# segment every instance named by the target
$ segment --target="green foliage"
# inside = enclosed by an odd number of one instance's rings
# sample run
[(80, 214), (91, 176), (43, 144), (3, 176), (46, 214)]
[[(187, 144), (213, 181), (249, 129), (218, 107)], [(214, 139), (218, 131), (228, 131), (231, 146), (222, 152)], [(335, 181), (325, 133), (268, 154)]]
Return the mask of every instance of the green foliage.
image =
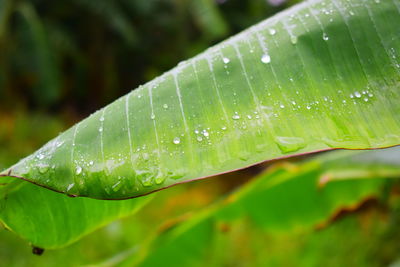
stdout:
[[(372, 152), (334, 152), (293, 163), (282, 161), (268, 164), (267, 170), (243, 186), (249, 171), (231, 174), (231, 179), (218, 179), (176, 187), (147, 197), (118, 201), (73, 197), (77, 195), (106, 199), (138, 196), (176, 184), (251, 165), (265, 160), (336, 148), (377, 148), (399, 144), (399, 28), (399, 1), (343, 1), (314, 0), (303, 3), (255, 26), (191, 59), (113, 103), (65, 132), (38, 151), (2, 173), (0, 188), (0, 220), (4, 226), (37, 248), (56, 249), (70, 245), (63, 251), (52, 251), (38, 260), (25, 254), (19, 241), (4, 231), (0, 232), (0, 256), (2, 264), (39, 266), (96, 264), (102, 266), (212, 265), (291, 266), (379, 266), (391, 264), (398, 256), (398, 181), (387, 179), (400, 177), (399, 150), (395, 148)], [(124, 0), (99, 2), (94, 0), (56, 1), (0, 1), (0, 94), (6, 103), (18, 109), (26, 104), (8, 100), (22, 94), (27, 103), (54, 109), (58, 104), (91, 107), (115, 98), (123, 92), (115, 88), (130, 87), (158, 75), (179, 59), (190, 56), (231, 33), (243, 28), (278, 10), (266, 6), (264, 1), (229, 1), (221, 6), (215, 1), (138, 1)], [(51, 117), (33, 114), (26, 118), (23, 112), (18, 115), (4, 114), (0, 117), (0, 169), (9, 166), (23, 155), (28, 154), (76, 120), (76, 115), (65, 112), (62, 124)], [(134, 216), (89, 234), (107, 223), (130, 215)], [(144, 38), (151, 31), (153, 38)]]
[[(261, 23), (185, 62), (92, 115), (47, 144), (35, 153), (2, 173), (3, 176), (19, 177), (59, 192), (102, 199), (121, 199), (143, 195), (172, 185), (246, 167), (270, 159), (334, 148), (379, 148), (397, 145), (400, 140), (398, 76), (400, 72), (397, 51), (400, 47), (399, 28), (394, 26), (400, 18), (395, 2), (341, 1), (318, 0), (303, 3)], [(360, 33), (360, 28), (368, 34)]]
[[(212, 206), (208, 207), (185, 221), (149, 238), (150, 242), (144, 242), (147, 246), (124, 261), (125, 266), (157, 266), (161, 264), (168, 266), (182, 265), (189, 266), (205, 265), (220, 266), (229, 258), (237, 258), (234, 256), (225, 258), (221, 249), (225, 246), (236, 246), (230, 243), (229, 237), (221, 237), (225, 235), (231, 236), (236, 234), (231, 228), (241, 231), (239, 227), (260, 227), (269, 234), (283, 234), (303, 232), (311, 229), (316, 226), (321, 227), (328, 225), (330, 220), (336, 219), (340, 211), (355, 210), (363, 201), (379, 198), (385, 183), (384, 179), (378, 178), (400, 178), (400, 171), (399, 148), (375, 152), (336, 152), (327, 156), (323, 155), (299, 164), (278, 164), (234, 193)], [(346, 178), (336, 179), (333, 173), (339, 173), (345, 170), (363, 174), (355, 178), (351, 175)], [(387, 151), (394, 157), (395, 161), (385, 158)], [(250, 229), (246, 229), (242, 234), (248, 235)], [(368, 157), (371, 161), (365, 160), (360, 161), (360, 157), (364, 159)], [(254, 253), (253, 249), (250, 245), (247, 249)], [(325, 180), (327, 175), (330, 175), (330, 181)], [(232, 243), (240, 242), (232, 239)]]

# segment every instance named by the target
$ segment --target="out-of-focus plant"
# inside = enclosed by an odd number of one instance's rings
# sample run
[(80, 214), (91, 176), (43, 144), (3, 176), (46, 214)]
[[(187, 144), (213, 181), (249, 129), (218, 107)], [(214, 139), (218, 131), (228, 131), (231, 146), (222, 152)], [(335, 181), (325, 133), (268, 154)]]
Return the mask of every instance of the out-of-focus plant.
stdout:
[[(1, 0), (0, 5), (0, 92), (2, 99), (18, 99), (30, 106), (54, 110), (72, 106), (82, 112), (86, 113), (107, 103), (138, 85), (160, 74), (181, 60), (194, 55), (214, 43), (248, 26), (285, 7), (286, 3), (276, 7), (272, 7), (262, 0), (250, 1), (229, 1), (222, 3), (211, 0), (196, 1), (192, 0), (179, 1), (163, 0), (151, 0), (147, 1), (135, 0), (100, 1), (92, 0), (54, 1), (32, 0)], [(2, 107), (11, 106), (10, 101), (1, 101)]]

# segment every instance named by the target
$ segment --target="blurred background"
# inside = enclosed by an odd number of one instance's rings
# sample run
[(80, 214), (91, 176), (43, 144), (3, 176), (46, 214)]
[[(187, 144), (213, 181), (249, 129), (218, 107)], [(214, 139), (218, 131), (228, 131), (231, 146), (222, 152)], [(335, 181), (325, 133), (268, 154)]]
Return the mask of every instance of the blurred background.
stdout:
[[(191, 57), (232, 35), (300, 1), (289, 0), (149, 0), (0, 0), (0, 169), (6, 168), (21, 158), (28, 155), (60, 132), (116, 99), (175, 66), (180, 61)], [(322, 230), (309, 228), (278, 235), (262, 234), (241, 220), (235, 227), (218, 223), (218, 232), (232, 232), (220, 250), (234, 252), (219, 259), (217, 266), (389, 266), (398, 266), (395, 261), (400, 251), (396, 228), (400, 219), (400, 202), (397, 198), (385, 206), (375, 201), (364, 202), (355, 208), (351, 216), (341, 213), (332, 219), (338, 222)], [(115, 258), (122, 253), (130, 253), (151, 228), (157, 229), (170, 220), (201, 209), (249, 180), (268, 165), (264, 165), (220, 177), (179, 186), (159, 193), (155, 201), (144, 211), (99, 230), (63, 250), (46, 252), (40, 257), (31, 254), (29, 246), (15, 235), (3, 229), (0, 230), (0, 266), (114, 266)]]

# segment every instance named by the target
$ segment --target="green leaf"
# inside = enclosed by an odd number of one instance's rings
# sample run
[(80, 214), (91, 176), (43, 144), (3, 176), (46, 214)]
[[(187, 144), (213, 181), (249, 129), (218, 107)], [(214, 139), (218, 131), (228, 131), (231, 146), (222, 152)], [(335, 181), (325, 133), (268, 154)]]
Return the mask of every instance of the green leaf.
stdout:
[[(320, 155), (311, 160), (295, 164), (278, 164), (225, 199), (197, 213), (192, 217), (174, 227), (150, 237), (148, 242), (143, 242), (144, 246), (132, 256), (127, 256), (120, 266), (157, 266), (161, 264), (165, 266), (203, 266), (207, 263), (212, 266), (211, 262), (225, 254), (220, 249), (225, 251), (224, 247), (217, 247), (220, 236), (229, 234), (230, 228), (245, 218), (250, 219), (250, 228), (254, 230), (257, 225), (270, 234), (287, 234), (291, 236), (297, 233), (326, 225), (341, 211), (350, 211), (356, 209), (365, 199), (378, 198), (381, 194), (385, 179), (390, 178), (400, 178), (400, 148), (392, 148), (387, 150), (368, 152), (360, 152), (346, 151), (334, 152), (328, 156)], [(327, 173), (332, 173), (346, 169), (365, 173), (363, 177), (334, 180), (321, 186), (320, 179)], [(249, 235), (250, 229), (244, 231), (244, 235)], [(367, 157), (375, 162), (364, 161)], [(395, 156), (388, 160), (387, 155)], [(238, 243), (231, 239), (230, 243)]]
[(151, 198), (148, 197), (144, 198), (121, 201), (114, 201), (98, 200), (87, 198), (72, 198), (40, 187), (24, 181), (12, 179), (7, 185), (0, 187), (0, 221), (9, 229), (28, 241), (34, 246), (47, 249), (53, 249), (63, 247), (74, 242), (83, 236), (112, 221), (121, 218), (137, 211), (145, 205)]
[(399, 1), (345, 0), (315, 0), (304, 2), (253, 27), (189, 60), (102, 109), (59, 136), (38, 151), (2, 173), (2, 175), (15, 176), (63, 193), (105, 199), (121, 199), (143, 195), (169, 186), (242, 168), (271, 159), (337, 148), (357, 149), (366, 148), (381, 148), (400, 144), (400, 107), (399, 102), (400, 52)]

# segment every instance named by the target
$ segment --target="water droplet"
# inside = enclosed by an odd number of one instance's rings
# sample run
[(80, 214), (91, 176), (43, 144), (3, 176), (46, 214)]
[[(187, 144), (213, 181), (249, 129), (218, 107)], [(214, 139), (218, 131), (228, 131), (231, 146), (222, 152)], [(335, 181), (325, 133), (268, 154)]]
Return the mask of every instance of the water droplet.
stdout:
[(352, 94), (350, 94), (350, 98), (354, 98), (354, 95)]
[(225, 126), (221, 127), (221, 129), (225, 131), (226, 129), (227, 131), (227, 127)]
[(141, 181), (144, 187), (149, 187), (153, 185), (152, 180), (151, 182), (151, 178), (146, 178)]
[(252, 116), (251, 115), (247, 115), (247, 117), (250, 121), (252, 118)]
[(40, 154), (37, 155), (37, 158), (40, 160), (44, 159), (45, 156), (44, 155), (40, 153)]
[(364, 101), (367, 102), (370, 100), (366, 97), (365, 99), (364, 97)]
[(94, 162), (92, 161), (90, 161), (89, 164), (91, 166), (93, 166)]
[(281, 103), (280, 108), (284, 109), (286, 107), (282, 104)]
[(198, 142), (200, 142), (204, 139), (200, 136), (198, 136), (197, 139)]
[(155, 115), (156, 114), (152, 113), (150, 118), (153, 120), (155, 119)]
[(179, 137), (175, 137), (173, 140), (173, 143), (176, 144), (180, 144), (181, 141)]
[(284, 153), (296, 152), (297, 151), (305, 147), (307, 145), (306, 144), (303, 138), (297, 137), (277, 137), (276, 140), (276, 142), (280, 150)]
[(66, 191), (67, 191), (67, 192), (71, 190), (75, 185), (74, 183), (70, 184), (69, 184)]
[(269, 55), (268, 54), (264, 54), (263, 56), (262, 54), (261, 61), (266, 64), (267, 64), (271, 62), (271, 59)]
[(226, 57), (223, 57), (223, 61), (226, 65), (227, 64), (230, 62), (230, 59)]
[(237, 113), (233, 115), (232, 118), (232, 119), (237, 120), (241, 119), (240, 118), (240, 114), (239, 116)]
[(308, 110), (312, 109), (310, 108), (312, 107), (307, 105), (306, 107)]
[(203, 130), (203, 134), (205, 137), (209, 137), (209, 133), (205, 130)]
[(75, 174), (76, 172), (76, 175), (80, 175), (82, 172), (82, 167), (78, 166), (76, 168)]
[(373, 94), (372, 93), (368, 93), (369, 98), (370, 97), (373, 97)]
[(297, 45), (298, 38), (296, 36), (292, 35), (290, 38), (291, 43), (295, 45), (296, 43)]
[(322, 36), (323, 40), (328, 41), (329, 40), (329, 36), (324, 32)]
[(46, 173), (49, 169), (49, 166), (47, 165), (39, 165), (39, 172), (42, 174)]
[(101, 126), (99, 129), (99, 132), (103, 132), (103, 128)]
[(361, 96), (360, 92), (357, 91), (353, 94), (356, 96), (354, 97), (361, 98)]
[(104, 121), (104, 117), (102, 115), (102, 118), (101, 116), (99, 120), (102, 122)]
[(349, 13), (352, 17), (353, 16), (356, 14), (352, 11), (349, 11)]
[(269, 30), (269, 34), (272, 36), (276, 34), (276, 30), (274, 28), (270, 28)]
[(118, 191), (121, 187), (122, 183), (121, 185), (121, 181), (117, 181), (112, 187), (112, 189), (114, 192)]
[(168, 109), (168, 104), (163, 104), (163, 108), (166, 109)]

